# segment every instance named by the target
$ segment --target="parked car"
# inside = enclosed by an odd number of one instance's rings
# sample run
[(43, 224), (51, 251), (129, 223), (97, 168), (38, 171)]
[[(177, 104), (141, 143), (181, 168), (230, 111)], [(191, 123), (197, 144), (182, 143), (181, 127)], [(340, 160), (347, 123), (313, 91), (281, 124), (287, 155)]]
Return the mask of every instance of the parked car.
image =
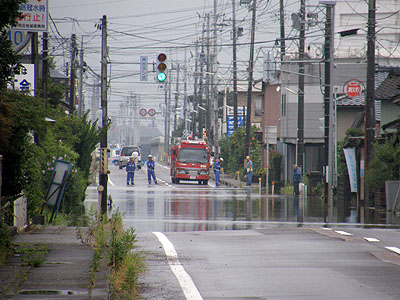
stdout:
[(135, 160), (136, 163), (140, 165), (141, 165), (141, 155), (140, 148), (137, 146), (123, 146), (121, 149), (121, 150), (119, 158), (119, 169), (122, 169), (124, 166), (125, 168), (128, 160), (129, 160), (130, 156), (132, 156), (134, 152), (137, 152), (138, 154)]
[(111, 151), (110, 155), (112, 162), (113, 165), (119, 165), (119, 160), (121, 149), (119, 148), (112, 148)]

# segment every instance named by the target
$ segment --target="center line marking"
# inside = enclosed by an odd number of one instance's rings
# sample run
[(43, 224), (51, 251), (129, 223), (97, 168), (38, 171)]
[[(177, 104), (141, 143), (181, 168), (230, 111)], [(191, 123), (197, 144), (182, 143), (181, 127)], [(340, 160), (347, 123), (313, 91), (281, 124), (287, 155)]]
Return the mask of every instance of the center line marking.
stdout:
[(169, 240), (163, 233), (159, 232), (152, 232), (158, 239), (162, 245), (166, 254), (168, 263), (172, 271), (176, 277), (182, 289), (186, 299), (195, 300), (203, 300), (203, 299), (193, 281), (189, 274), (185, 270), (179, 261), (177, 253), (173, 245)]
[(387, 249), (396, 253), (400, 255), (400, 249), (396, 247), (384, 247)]
[(335, 231), (336, 233), (347, 236), (352, 236), (353, 234), (343, 231)]
[(364, 237), (365, 240), (371, 242), (379, 242), (379, 240), (375, 238)]

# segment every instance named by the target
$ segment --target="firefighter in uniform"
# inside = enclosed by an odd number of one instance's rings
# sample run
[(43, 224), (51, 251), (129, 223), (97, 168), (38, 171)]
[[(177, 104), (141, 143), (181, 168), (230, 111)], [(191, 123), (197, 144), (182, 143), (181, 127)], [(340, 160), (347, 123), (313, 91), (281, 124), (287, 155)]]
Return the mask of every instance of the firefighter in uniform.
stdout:
[(127, 163), (126, 167), (127, 177), (126, 182), (127, 180), (127, 184), (129, 187), (129, 183), (130, 181), (131, 185), (134, 185), (134, 177), (136, 165), (135, 163), (135, 159), (132, 155)]
[(148, 183), (151, 184), (151, 178), (153, 178), (154, 183), (157, 184), (157, 182), (155, 174), (155, 163), (152, 158), (152, 155), (148, 155), (148, 160), (146, 164), (147, 168), (148, 179)]
[(216, 159), (216, 163), (215, 161), (213, 168), (215, 175), (216, 186), (219, 186), (220, 184), (220, 176), (221, 168), (221, 164), (223, 160), (221, 157), (220, 159)]

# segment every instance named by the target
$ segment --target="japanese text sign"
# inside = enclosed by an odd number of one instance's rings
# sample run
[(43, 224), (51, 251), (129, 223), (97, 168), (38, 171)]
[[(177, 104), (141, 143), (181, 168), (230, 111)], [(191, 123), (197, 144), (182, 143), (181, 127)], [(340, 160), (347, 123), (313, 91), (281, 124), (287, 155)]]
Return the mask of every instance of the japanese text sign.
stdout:
[(12, 29), (19, 30), (29, 31), (31, 32), (48, 31), (48, 0), (28, 0), (27, 3), (20, 4), (20, 11), (24, 16), (18, 20), (18, 24)]

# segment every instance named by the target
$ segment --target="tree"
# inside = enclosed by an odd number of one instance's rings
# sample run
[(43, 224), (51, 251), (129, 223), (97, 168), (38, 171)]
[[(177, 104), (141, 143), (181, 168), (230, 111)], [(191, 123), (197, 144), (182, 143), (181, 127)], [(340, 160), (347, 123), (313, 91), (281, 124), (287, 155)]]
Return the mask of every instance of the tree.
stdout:
[(11, 42), (7, 38), (7, 29), (11, 26), (16, 26), (18, 18), (22, 17), (22, 16), (19, 10), (21, 4), (26, 2), (26, 0), (2, 0), (0, 3), (0, 89), (6, 88), (6, 83), (9, 82), (14, 73), (18, 71), (20, 67), (18, 61), (18, 57), (14, 52), (12, 48)]
[(23, 165), (26, 161), (24, 154), (28, 152), (28, 146), (33, 142), (30, 133), (34, 132), (37, 138), (44, 133), (45, 121), (45, 117), (42, 103), (39, 98), (32, 97), (16, 91), (0, 91), (0, 153), (4, 156), (3, 177), (3, 191), (2, 195), (12, 197), (19, 195), (22, 191), (23, 187), (24, 177), (22, 172)]
[(368, 168), (366, 172), (366, 180), (370, 188), (379, 190), (385, 188), (385, 181), (392, 180), (399, 180), (400, 174), (400, 144), (399, 140), (400, 136), (400, 126), (396, 133), (391, 136), (386, 137), (383, 143), (379, 143), (379, 140), (374, 146), (374, 153), (375, 155)]
[[(245, 152), (245, 128), (238, 128), (232, 136), (230, 136), (229, 140), (225, 138), (220, 140), (221, 155), (224, 159), (224, 168), (228, 173), (233, 173), (239, 170), (243, 172), (244, 168)], [(260, 173), (261, 168), (261, 145), (257, 141), (255, 133), (258, 129), (256, 127), (252, 127), (251, 130), (250, 155), (253, 162), (253, 166), (254, 174)]]

